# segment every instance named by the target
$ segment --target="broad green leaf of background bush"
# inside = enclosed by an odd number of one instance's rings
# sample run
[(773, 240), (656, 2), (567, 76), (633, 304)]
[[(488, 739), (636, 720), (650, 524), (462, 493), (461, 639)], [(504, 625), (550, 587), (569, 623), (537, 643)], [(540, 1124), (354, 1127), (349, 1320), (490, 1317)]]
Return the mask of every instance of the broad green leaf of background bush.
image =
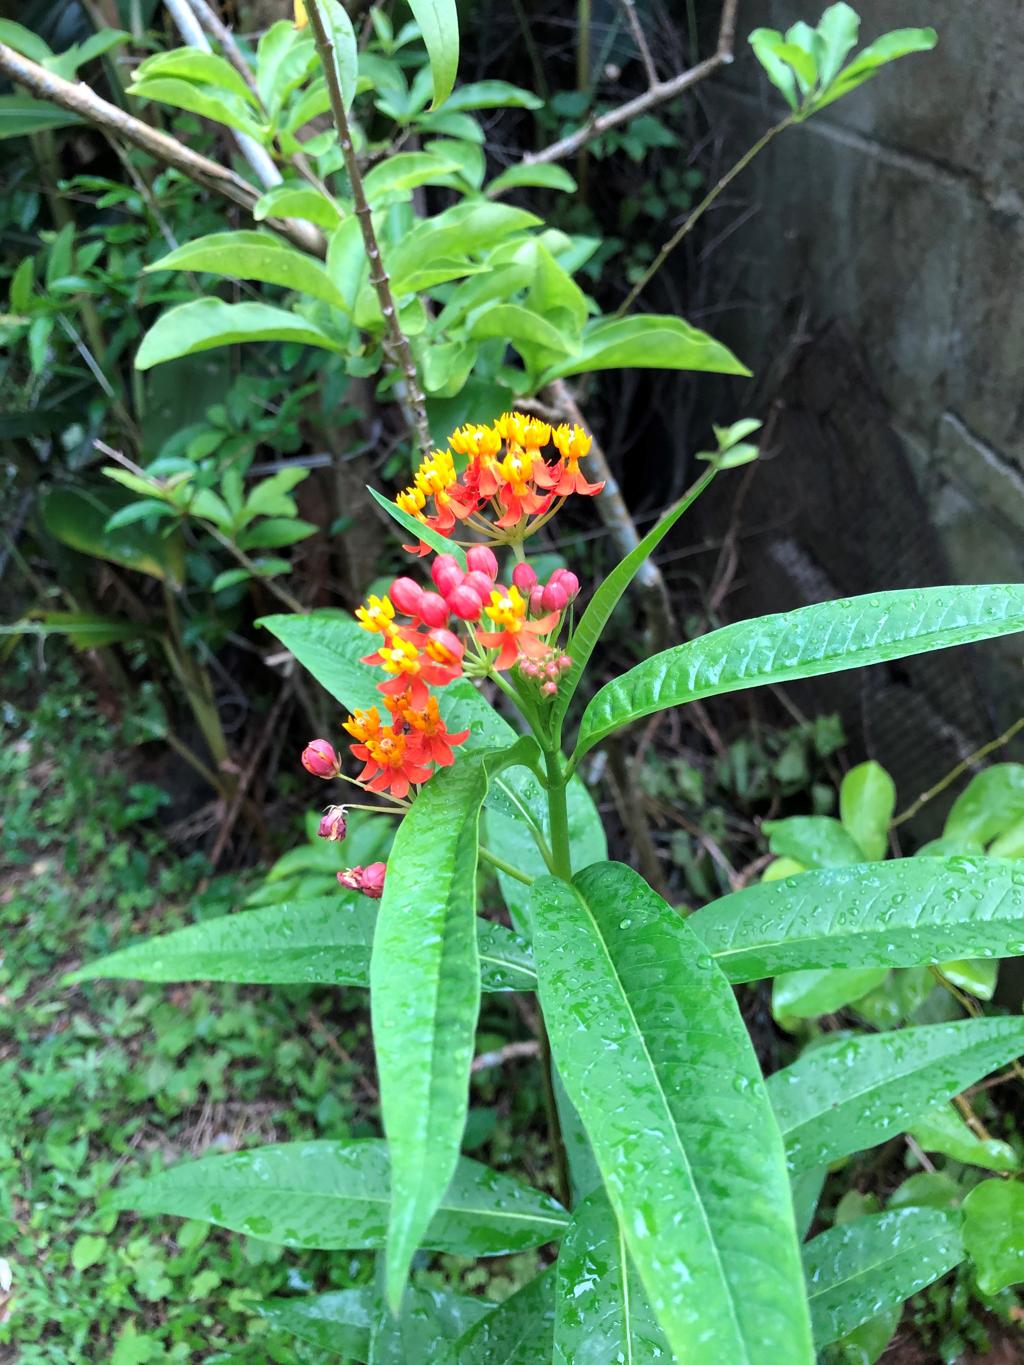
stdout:
[(945, 822), (943, 837), (972, 845), (985, 845), (1003, 834), (1024, 817), (1024, 763), (1003, 763), (994, 765), (977, 774), (954, 803)]
[(925, 1152), (939, 1152), (965, 1164), (974, 1165), (995, 1171), (1009, 1173), (1019, 1170), (1020, 1162), (1013, 1148), (1008, 1143), (994, 1139), (980, 1139), (967, 1125), (953, 1106), (947, 1103), (929, 1111), (914, 1123), (909, 1131)]
[(110, 531), (106, 529), (111, 516), (124, 504), (124, 497), (106, 489), (98, 492), (91, 488), (60, 486), (47, 489), (41, 498), (40, 515), (46, 530), (60, 542), (88, 555), (109, 561), (165, 581), (178, 588), (185, 580), (185, 553), (183, 540), (177, 531), (168, 537), (148, 530), (137, 523)]
[(994, 1294), (1010, 1285), (1024, 1282), (1024, 1185), (1011, 1181), (986, 1180), (969, 1192), (963, 1204), (963, 1233), (964, 1243), (974, 1265), (979, 1285), (984, 1294)]
[(540, 388), (556, 379), (599, 370), (634, 368), (677, 369), (747, 376), (751, 372), (722, 344), (678, 317), (658, 315), (634, 315), (620, 319), (604, 318), (592, 321), (585, 327), (579, 351), (568, 360), (554, 363), (539, 376), (536, 387)]
[(815, 1018), (823, 1014), (832, 1013), (879, 986), (888, 975), (888, 967), (848, 969), (812, 969), (783, 974), (775, 979), (772, 994), (772, 1014), (780, 1021), (788, 1017), (801, 1018)]
[(146, 267), (147, 272), (181, 270), (209, 273), (241, 280), (253, 280), (276, 285), (320, 299), (346, 310), (346, 302), (323, 265), (309, 255), (293, 247), (273, 234), (256, 231), (231, 231), (210, 234), (196, 239), (172, 251)]
[[(211, 980), (253, 984), (315, 984), (369, 987), (369, 965), (378, 908), (361, 895), (340, 890), (329, 898), (275, 904), (212, 919), (148, 939), (84, 966), (69, 976), (71, 982), (111, 978), (169, 982)], [(523, 940), (502, 925), (481, 919), (475, 920), (483, 991), (534, 990), (536, 978), (529, 949)]]
[(254, 112), (230, 92), (223, 92), (211, 86), (194, 84), (189, 80), (165, 75), (133, 81), (126, 92), (141, 99), (151, 100), (190, 112), (232, 128), (260, 141), (263, 131)]
[(807, 871), (782, 880), (757, 884), (717, 900), (689, 917), (689, 926), (702, 938), (727, 976), (734, 982), (757, 980), (787, 971), (834, 968), (906, 967), (946, 961), (953, 957), (1004, 957), (1024, 953), (1024, 869), (1019, 862), (973, 857), (906, 859), (847, 868)]
[[(144, 1214), (167, 1214), (204, 1221), (280, 1245), (324, 1249), (370, 1249), (384, 1247), (389, 1215), (390, 1163), (386, 1143), (377, 1139), (285, 1143), (180, 1163), (156, 1175), (118, 1189), (114, 1206)], [(508, 1254), (559, 1238), (569, 1223), (568, 1215), (548, 1196), (463, 1157), (444, 1192), (423, 1244), (432, 1249), (473, 1256)]]
[(895, 784), (886, 770), (877, 762), (870, 760), (854, 767), (844, 775), (840, 788), (840, 816), (842, 823), (856, 841), (868, 862), (884, 860), (888, 842), (888, 830), (895, 810), (896, 796)]
[(432, 107), (436, 108), (447, 100), (452, 91), (457, 73), (459, 57), (459, 37), (458, 14), (455, 0), (409, 0), (409, 5), (419, 26), (427, 49), (433, 81), (433, 96)]
[(210, 297), (195, 300), (176, 306), (160, 316), (144, 337), (136, 354), (135, 369), (143, 370), (176, 358), (230, 344), (271, 340), (297, 342), (337, 351), (337, 343), (313, 323), (285, 309), (257, 302), (231, 303)]
[(411, 1260), (456, 1166), (468, 1107), (468, 1090), (480, 996), (480, 975), (475, 910), (480, 811), (487, 792), (489, 773), (523, 760), (537, 745), (525, 737), (503, 754), (460, 754), (458, 763), (440, 771), (424, 786), (395, 836), (374, 938), (370, 969), (372, 1021), (384, 1126), (392, 1159), (392, 1199), (387, 1250), (387, 1292), (393, 1309), (399, 1305)]
[(920, 1026), (881, 1034), (847, 1036), (808, 1050), (795, 1062), (768, 1077), (767, 1088), (785, 1141), (790, 1168), (795, 1171), (810, 1169), (878, 1144), (904, 1131), (940, 1103), (1024, 1053), (1024, 1018), (974, 1018), (950, 1023)]
[(573, 1220), (562, 1241), (558, 1257), (553, 1365), (603, 1365), (613, 1362), (669, 1360), (668, 1345), (656, 1321), (626, 1249), (624, 1236), (603, 1190), (596, 1190), (574, 1209)]
[(73, 126), (83, 122), (82, 118), (57, 106), (24, 94), (15, 94), (0, 95), (0, 140), (30, 135), (39, 132)]
[(306, 183), (291, 181), (273, 187), (264, 193), (253, 207), (253, 217), (257, 222), (272, 217), (305, 219), (328, 231), (336, 228), (342, 219), (342, 215), (334, 200)]
[(770, 851), (778, 856), (790, 858), (809, 868), (843, 867), (864, 862), (863, 850), (843, 824), (831, 816), (792, 816), (782, 820), (763, 822), (762, 829), (769, 837)]
[(457, 1365), (548, 1365), (551, 1361), (554, 1308), (555, 1268), (551, 1267), (531, 1281), (470, 1328), (454, 1343), (453, 1352)]
[(815, 1344), (819, 1348), (842, 1337), (877, 1314), (898, 1305), (957, 1265), (965, 1257), (959, 1214), (928, 1208), (905, 1208), (859, 1218), (837, 1225), (814, 1238), (804, 1247), (804, 1262)]
[(608, 1195), (658, 1320), (676, 1355), (694, 1365), (727, 1360), (809, 1362), (811, 1350), (790, 1194), (781, 1142), (749, 1038), (730, 987), (688, 926), (631, 869), (607, 862), (582, 871), (571, 885), (551, 877), (535, 882), (531, 913), (540, 995), (559, 1073), (590, 1138)]
[(730, 625), (651, 657), (600, 689), (588, 705), (581, 722), (575, 761), (611, 732), (650, 713), (683, 703), (767, 683), (777, 684), (1024, 631), (1024, 584), (901, 590), (838, 600)]

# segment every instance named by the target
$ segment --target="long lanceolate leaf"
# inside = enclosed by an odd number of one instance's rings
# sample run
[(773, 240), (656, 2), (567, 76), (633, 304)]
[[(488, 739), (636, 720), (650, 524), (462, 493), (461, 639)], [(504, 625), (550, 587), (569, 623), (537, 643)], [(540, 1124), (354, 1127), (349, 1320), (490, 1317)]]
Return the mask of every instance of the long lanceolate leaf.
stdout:
[[(376, 1249), (384, 1246), (388, 1223), (390, 1167), (387, 1145), (381, 1140), (288, 1142), (181, 1164), (117, 1190), (116, 1206), (145, 1214), (167, 1214), (204, 1221), (281, 1245), (322, 1249)], [(564, 1211), (548, 1196), (466, 1158), (461, 1158), (424, 1239), (429, 1248), (464, 1255), (505, 1255), (559, 1238), (569, 1221)]]
[(769, 1078), (768, 1091), (785, 1141), (790, 1167), (795, 1173), (820, 1166), (903, 1133), (932, 1108), (1024, 1053), (1024, 1020), (1017, 1018), (977, 1018), (871, 1035), (849, 1037), (815, 1048)]
[(461, 754), (456, 764), (437, 773), (421, 792), (395, 837), (374, 939), (370, 970), (372, 1022), (381, 1092), (382, 1115), (392, 1160), (392, 1201), (387, 1252), (387, 1291), (393, 1308), (400, 1302), (409, 1265), (456, 1167), (468, 1104), (468, 1089), (480, 995), (480, 964), (477, 944), (475, 906), (480, 814), (491, 771), (526, 759), (536, 744), (527, 738), (500, 754)]
[(834, 1227), (814, 1238), (803, 1250), (815, 1344), (819, 1349), (842, 1337), (878, 1313), (897, 1306), (957, 1265), (964, 1257), (959, 1213), (931, 1208), (905, 1208), (864, 1217)]
[(598, 587), (574, 630), (569, 648), (573, 665), (563, 676), (551, 707), (549, 723), (552, 735), (557, 738), (574, 692), (605, 627), (618, 602), (640, 569), (668, 533), (709, 484), (717, 471), (711, 468), (667, 512), (629, 554), (624, 557)]
[(630, 868), (604, 862), (578, 873), (572, 885), (551, 877), (536, 882), (531, 910), (540, 995), (559, 1072), (589, 1135), (608, 1194), (658, 1320), (675, 1354), (690, 1365), (720, 1365), (723, 1360), (748, 1365), (801, 1365), (813, 1358), (783, 1146), (749, 1039), (730, 986), (686, 924)]
[(904, 967), (963, 958), (1012, 956), (1024, 953), (1024, 867), (1019, 861), (962, 856), (947, 858), (921, 858), (805, 872), (781, 880), (754, 885), (712, 903), (692, 915), (687, 923), (703, 940), (726, 975), (736, 984), (798, 970)]
[(1024, 630), (1024, 584), (973, 587), (945, 587), (895, 591), (824, 603), (731, 625), (651, 657), (600, 689), (584, 712), (573, 763), (611, 732), (645, 715), (686, 702), (768, 683), (780, 684)]
[(626, 1249), (625, 1238), (603, 1191), (598, 1189), (579, 1205), (559, 1250), (553, 1365), (601, 1365), (615, 1361), (636, 1363), (670, 1359), (667, 1342), (653, 1315)]

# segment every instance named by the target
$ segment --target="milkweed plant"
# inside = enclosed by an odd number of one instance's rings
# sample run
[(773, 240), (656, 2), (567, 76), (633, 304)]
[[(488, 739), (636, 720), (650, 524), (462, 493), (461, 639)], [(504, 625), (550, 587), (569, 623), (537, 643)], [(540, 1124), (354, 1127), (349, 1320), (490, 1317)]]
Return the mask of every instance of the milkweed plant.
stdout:
[[(1024, 1019), (978, 1016), (819, 1041), (766, 1079), (756, 1057), (733, 987), (798, 972), (903, 968), (1024, 953), (1024, 876), (1020, 862), (978, 849), (885, 862), (875, 839), (845, 866), (809, 867), (747, 887), (689, 914), (665, 902), (632, 867), (608, 860), (603, 826), (584, 777), (594, 747), (653, 713), (764, 684), (776, 685), (1024, 631), (1024, 585), (927, 587), (826, 602), (725, 626), (650, 655), (573, 705), (603, 633), (640, 569), (713, 478), (757, 455), (752, 418), (722, 429), (695, 484), (599, 583), (571, 565), (549, 571), (532, 547), (569, 501), (601, 497), (602, 481), (588, 472), (593, 437), (579, 422), (548, 423), (529, 404), (459, 426), (439, 448), (424, 451), (408, 489), (381, 501), (401, 528), (408, 568), (351, 615), (333, 609), (272, 616), (261, 622), (340, 705), (336, 727), (307, 743), (301, 764), (330, 791), (318, 834), (351, 852), (334, 895), (255, 908), (136, 944), (80, 970), (76, 977), (200, 978), (368, 989), (384, 1136), (349, 1140), (289, 1142), (178, 1164), (117, 1192), (120, 1207), (199, 1219), (281, 1245), (376, 1252), (377, 1275), (351, 1288), (274, 1300), (259, 1311), (300, 1338), (359, 1362), (665, 1362), (799, 1365), (888, 1313), (964, 1259), (988, 1234), (957, 1209), (901, 1206), (808, 1234), (828, 1167), (894, 1137), (1024, 1050)], [(534, 999), (556, 1195), (461, 1155), (482, 992), (516, 991)], [(886, 60), (933, 44), (929, 30), (891, 33), (842, 67), (857, 34), (854, 11), (836, 4), (817, 26), (753, 34), (754, 49), (797, 122), (875, 73)], [(423, 1286), (417, 1272), (431, 1252), (491, 1258), (537, 1247), (539, 1273), (504, 1302)], [(507, 915), (479, 914), (481, 871), (501, 886)]]

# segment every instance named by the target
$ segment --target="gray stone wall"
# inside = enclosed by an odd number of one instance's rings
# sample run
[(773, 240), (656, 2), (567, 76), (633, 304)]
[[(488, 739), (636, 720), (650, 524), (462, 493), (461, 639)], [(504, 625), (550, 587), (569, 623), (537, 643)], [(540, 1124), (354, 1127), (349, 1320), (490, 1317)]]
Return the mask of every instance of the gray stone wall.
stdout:
[[(765, 406), (792, 404), (792, 386), (771, 387), (801, 343), (827, 323), (839, 322), (863, 360), (871, 423), (877, 428), (879, 404), (894, 441), (892, 459), (910, 474), (914, 497), (898, 492), (908, 515), (928, 520), (941, 573), (958, 582), (1024, 580), (1024, 60), (1024, 5), (1016, 0), (860, 0), (862, 43), (893, 27), (931, 24), (940, 32), (937, 50), (901, 60), (809, 122), (780, 136), (736, 184), (729, 203), (716, 211), (709, 238), (745, 209), (753, 210), (715, 252), (715, 267), (732, 306), (709, 323), (760, 375)], [(817, 22), (821, 0), (741, 0), (736, 61), (709, 94), (710, 110), (724, 136), (723, 168), (786, 110), (750, 55), (745, 35), (760, 24), (783, 30), (798, 18)], [(991, 707), (974, 732), (1021, 713), (1024, 694), (1020, 639), (972, 652)], [(827, 430), (827, 404), (813, 415), (823, 459), (860, 465), (865, 479), (886, 482), (885, 464), (876, 457), (861, 461), (848, 390), (843, 431)], [(900, 517), (887, 527), (857, 520), (876, 498), (859, 503), (848, 468), (842, 480), (853, 500), (843, 534), (879, 535), (877, 558), (900, 560)], [(775, 426), (773, 458), (757, 476), (762, 489), (808, 453), (792, 446), (806, 426), (783, 422)], [(865, 592), (883, 586), (834, 569), (825, 543), (811, 557), (826, 587)], [(768, 581), (780, 537), (751, 538), (748, 581)], [(807, 517), (786, 532), (798, 556), (808, 545)], [(755, 520), (768, 504), (755, 491), (749, 506)]]

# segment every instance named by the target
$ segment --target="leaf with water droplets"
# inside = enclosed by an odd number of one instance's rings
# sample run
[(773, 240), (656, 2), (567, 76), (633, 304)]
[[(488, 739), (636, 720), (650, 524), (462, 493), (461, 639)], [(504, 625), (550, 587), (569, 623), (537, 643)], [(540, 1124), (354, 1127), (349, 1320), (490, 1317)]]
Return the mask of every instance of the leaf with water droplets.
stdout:
[(963, 1206), (965, 1246), (975, 1266), (979, 1286), (985, 1294), (994, 1294), (1011, 1285), (1024, 1282), (1024, 1186), (1016, 1182), (997, 1180), (987, 1180), (978, 1185), (967, 1195)]
[(810, 605), (796, 610), (733, 624), (652, 656), (598, 690), (584, 712), (574, 757), (576, 761), (614, 730), (648, 714), (691, 701), (759, 685), (786, 683), (1024, 630), (1024, 584), (975, 586), (953, 586), (894, 591)]
[(323, 1350), (358, 1359), (365, 1358), (369, 1350), (369, 1339), (375, 1296), (372, 1285), (353, 1288), (299, 1298), (271, 1299), (255, 1305), (255, 1311), (273, 1326)]
[(669, 1346), (653, 1315), (627, 1251), (624, 1237), (603, 1190), (597, 1190), (578, 1206), (559, 1250), (553, 1365), (605, 1365), (609, 1362), (671, 1361)]
[[(313, 1249), (368, 1249), (384, 1247), (390, 1200), (390, 1163), (386, 1144), (378, 1139), (284, 1143), (182, 1163), (116, 1191), (114, 1206), (144, 1214), (166, 1214), (204, 1221), (281, 1245)], [(428, 1248), (464, 1255), (504, 1255), (559, 1238), (570, 1219), (552, 1198), (465, 1157), (460, 1159), (423, 1241)]]
[(555, 1267), (550, 1267), (466, 1331), (453, 1345), (453, 1356), (459, 1365), (550, 1365), (552, 1357), (552, 1331), (554, 1316), (554, 1289)]
[(578, 873), (572, 885), (551, 877), (535, 883), (531, 912), (540, 995), (554, 1056), (566, 1089), (588, 1132), (605, 1187), (657, 1319), (675, 1353), (691, 1365), (743, 1360), (748, 1365), (800, 1365), (813, 1359), (784, 1152), (749, 1038), (729, 985), (684, 921), (630, 868), (604, 862)]
[(744, 888), (699, 910), (688, 920), (732, 982), (762, 979), (786, 971), (833, 968), (905, 967), (960, 958), (1024, 954), (1024, 867), (1018, 861), (980, 857), (916, 858), (845, 868), (814, 870)]
[(381, 1093), (381, 1109), (392, 1160), (392, 1197), (387, 1255), (387, 1291), (392, 1308), (398, 1308), (410, 1262), (455, 1168), (468, 1108), (468, 1090), (480, 996), (480, 973), (475, 911), (480, 812), (492, 772), (529, 759), (536, 743), (526, 737), (509, 749), (489, 755), (461, 754), (454, 765), (438, 772), (423, 788), (395, 836), (374, 938), (370, 968), (372, 1025)]
[(804, 1263), (816, 1347), (820, 1348), (846, 1334), (873, 1317), (902, 1302), (949, 1271), (964, 1258), (959, 1214), (935, 1209), (914, 1207), (858, 1218), (832, 1228), (811, 1240), (804, 1248)]
[(768, 1090), (785, 1140), (791, 1170), (807, 1170), (882, 1142), (911, 1128), (927, 1111), (1024, 1053), (1024, 1018), (977, 1018), (871, 1035), (847, 1036), (806, 1051), (797, 1061), (768, 1078)]
[(770, 851), (778, 856), (791, 858), (806, 868), (842, 867), (862, 863), (865, 856), (860, 846), (840, 821), (828, 816), (794, 816), (782, 820), (765, 821), (762, 826), (763, 832), (769, 836)]
[(951, 1104), (944, 1104), (930, 1110), (914, 1123), (909, 1132), (924, 1151), (942, 1153), (956, 1161), (1000, 1172), (1010, 1173), (1020, 1170), (1020, 1162), (1012, 1146), (1008, 1143), (994, 1139), (982, 1139), (975, 1135)]
[[(208, 980), (255, 984), (328, 984), (368, 988), (371, 949), (378, 906), (358, 893), (339, 891), (336, 895), (308, 901), (285, 902), (206, 921), (148, 939), (89, 964), (68, 976), (69, 983), (98, 978), (132, 979), (165, 982)], [(477, 918), (476, 925), (483, 991), (533, 990), (537, 983), (527, 943), (502, 925)]]

